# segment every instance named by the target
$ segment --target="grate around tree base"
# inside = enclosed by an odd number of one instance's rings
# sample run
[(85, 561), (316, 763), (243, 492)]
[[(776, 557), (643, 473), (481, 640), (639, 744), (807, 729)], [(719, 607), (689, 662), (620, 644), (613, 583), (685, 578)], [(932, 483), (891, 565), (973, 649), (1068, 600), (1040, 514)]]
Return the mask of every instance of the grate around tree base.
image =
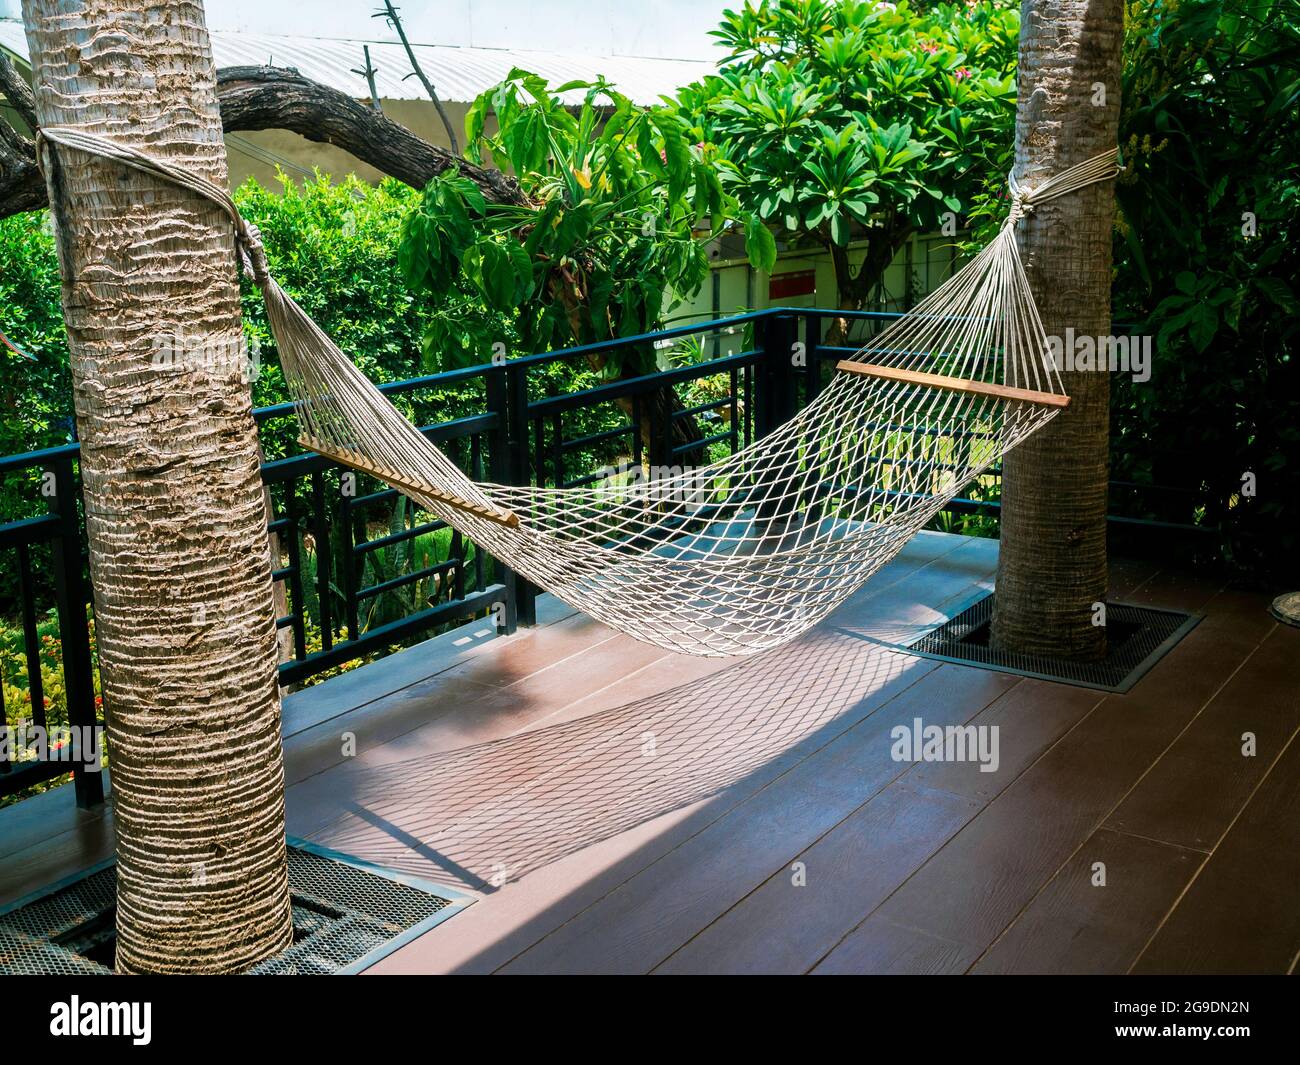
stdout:
[[(288, 866), (295, 940), (288, 949), (248, 970), (249, 974), (304, 975), (350, 974), (358, 972), (473, 903), (472, 896), (292, 838), (288, 845)], [(116, 865), (112, 859), (0, 910), (0, 975), (112, 975), (115, 950)]]
[(1096, 662), (1077, 662), (995, 650), (989, 647), (989, 633), (995, 597), (991, 594), (981, 598), (965, 610), (908, 646), (911, 651), (929, 658), (1118, 693), (1126, 692), (1198, 623), (1201, 617), (1180, 612), (1116, 603), (1106, 604), (1106, 619), (1109, 645), (1106, 657)]

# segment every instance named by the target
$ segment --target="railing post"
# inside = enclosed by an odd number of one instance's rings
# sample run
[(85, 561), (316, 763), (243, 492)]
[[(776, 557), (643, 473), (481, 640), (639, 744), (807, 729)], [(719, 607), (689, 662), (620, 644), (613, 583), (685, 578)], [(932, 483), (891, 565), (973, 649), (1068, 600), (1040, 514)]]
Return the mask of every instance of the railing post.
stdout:
[[(504, 369), (505, 379), (504, 385), (505, 445), (506, 464), (502, 483), (522, 486), (529, 484), (528, 395), (526, 370), (506, 364)], [(513, 574), (513, 603), (514, 623), (525, 626), (536, 626), (536, 587), (520, 575)], [(541, 466), (541, 456), (537, 455), (538, 470)]]
[[(795, 320), (788, 314), (772, 313), (757, 321), (755, 328), (756, 344), (763, 356), (756, 365), (754, 399), (756, 411), (754, 436), (757, 441), (765, 437), (794, 415), (797, 408), (796, 384), (794, 363), (795, 345)], [(779, 509), (773, 495), (778, 489), (780, 470), (773, 468), (755, 471), (754, 498), (757, 505), (754, 518), (755, 528), (778, 521)]]
[[(487, 374), (485, 380), (487, 409), (496, 415), (496, 424), (489, 438), (489, 462), (490, 478), (498, 484), (513, 483), (513, 449), (511, 437), (511, 414), (509, 374), (503, 364)], [(505, 587), (504, 615), (498, 621), (498, 632), (503, 635), (514, 634), (518, 623), (518, 609), (519, 579), (515, 572), (498, 559), (493, 559), (497, 582)]]
[(814, 312), (804, 316), (805, 324), (804, 350), (805, 366), (805, 385), (803, 399), (803, 406), (811, 403), (821, 391), (821, 374), (819, 348), (821, 338), (822, 316)]
[(767, 435), (793, 416), (797, 408), (797, 400), (794, 370), (795, 338), (794, 319), (786, 314), (773, 314), (756, 322), (756, 338), (763, 355), (756, 378), (756, 400), (757, 414), (756, 437), (760, 438)]
[(317, 593), (321, 642), (321, 650), (327, 651), (333, 648), (333, 627), (334, 619), (332, 558), (331, 525), (324, 488), (324, 471), (316, 470), (311, 473), (312, 524), (316, 550), (317, 580)]
[[(71, 458), (57, 458), (52, 465), (55, 479), (55, 489), (49, 508), (59, 516), (60, 536), (51, 549), (59, 623), (69, 727), (76, 728), (97, 725), (94, 686), (94, 675), (86, 613), (89, 597), (82, 564), (82, 537), (77, 504), (78, 491)], [(101, 763), (91, 767), (78, 762), (73, 770), (76, 802), (79, 807), (88, 807), (104, 802), (104, 791)]]

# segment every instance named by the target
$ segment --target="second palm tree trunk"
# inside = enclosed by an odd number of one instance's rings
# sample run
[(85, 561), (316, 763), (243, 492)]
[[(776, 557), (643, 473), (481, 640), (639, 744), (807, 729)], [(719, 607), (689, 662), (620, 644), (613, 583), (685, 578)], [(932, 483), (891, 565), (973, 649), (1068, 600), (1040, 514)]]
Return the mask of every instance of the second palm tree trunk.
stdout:
[[(1001, 536), (992, 637), (993, 646), (1016, 652), (1082, 659), (1098, 658), (1106, 648), (1106, 630), (1095, 604), (1104, 603), (1107, 586), (1106, 522), (1109, 432), (1109, 374), (1066, 364), (1061, 376), (1072, 401), (1068, 410), (1005, 457), (1002, 484)], [(1016, 170), (1026, 186), (1115, 146), (1118, 129), (1123, 18), (1123, 0), (1027, 0), (1022, 4), (1016, 142)], [(1030, 283), (1048, 335), (1059, 338), (1063, 355), (1066, 337), (1099, 337), (1111, 333), (1110, 306), (1113, 188), (1107, 181), (1039, 206), (1020, 223), (1021, 249)]]

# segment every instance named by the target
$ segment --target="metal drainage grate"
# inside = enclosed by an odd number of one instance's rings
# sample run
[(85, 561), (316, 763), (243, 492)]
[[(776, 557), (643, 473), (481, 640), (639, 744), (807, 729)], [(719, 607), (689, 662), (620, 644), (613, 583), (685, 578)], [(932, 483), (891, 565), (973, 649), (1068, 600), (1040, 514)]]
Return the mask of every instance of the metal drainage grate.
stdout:
[(1178, 612), (1115, 603), (1107, 604), (1108, 653), (1103, 660), (1085, 663), (992, 650), (987, 644), (995, 596), (986, 595), (944, 624), (910, 645), (910, 650), (930, 658), (1107, 691), (1125, 693), (1201, 619), (1197, 616)]
[[(470, 896), (298, 840), (289, 841), (288, 866), (294, 929), (294, 943), (280, 954), (250, 969), (249, 974), (342, 974), (358, 972), (472, 903)], [(110, 861), (0, 910), (0, 975), (111, 975), (115, 945), (116, 866)]]

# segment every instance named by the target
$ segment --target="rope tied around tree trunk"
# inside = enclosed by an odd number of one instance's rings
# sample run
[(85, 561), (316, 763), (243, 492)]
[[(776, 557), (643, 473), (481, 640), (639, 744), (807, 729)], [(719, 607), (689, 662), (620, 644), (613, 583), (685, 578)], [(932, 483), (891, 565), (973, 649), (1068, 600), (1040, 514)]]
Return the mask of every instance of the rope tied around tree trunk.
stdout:
[(264, 291), (271, 281), (263, 242), (257, 227), (244, 219), (226, 189), (188, 170), (154, 158), (144, 153), (100, 135), (68, 127), (41, 127), (36, 132), (37, 160), (43, 174), (50, 174), (50, 144), (55, 144), (118, 163), (195, 193), (219, 207), (229, 218), (233, 226), (243, 268)]
[(1079, 190), (1089, 185), (1114, 178), (1125, 169), (1118, 162), (1118, 148), (1113, 148), (1072, 166), (1031, 188), (1026, 188), (1017, 180), (1014, 168), (1008, 173), (1007, 183), (1011, 198), (1011, 208), (1004, 225), (1013, 226), (1033, 212), (1034, 208), (1038, 205)]
[(1018, 250), (1014, 226), (1038, 205), (1118, 174), (1116, 150), (1105, 152), (1027, 189), (1010, 175), (1011, 212), (993, 240), (934, 292), (868, 340), (794, 417), (769, 434), (705, 466), (617, 477), (567, 488), (528, 483), (507, 485), (475, 482), (409, 421), (280, 287), (269, 273), (260, 233), (241, 218), (229, 194), (209, 181), (95, 134), (54, 127), (40, 133), (43, 167), (54, 144), (114, 161), (191, 191), (218, 206), (231, 219), (241, 260), (261, 290), (306, 447), (378, 477), (472, 540), (478, 548), (570, 605), (638, 639), (675, 651), (711, 656), (751, 654), (786, 642), (819, 622), (888, 561), (959, 492), (1069, 404)]

